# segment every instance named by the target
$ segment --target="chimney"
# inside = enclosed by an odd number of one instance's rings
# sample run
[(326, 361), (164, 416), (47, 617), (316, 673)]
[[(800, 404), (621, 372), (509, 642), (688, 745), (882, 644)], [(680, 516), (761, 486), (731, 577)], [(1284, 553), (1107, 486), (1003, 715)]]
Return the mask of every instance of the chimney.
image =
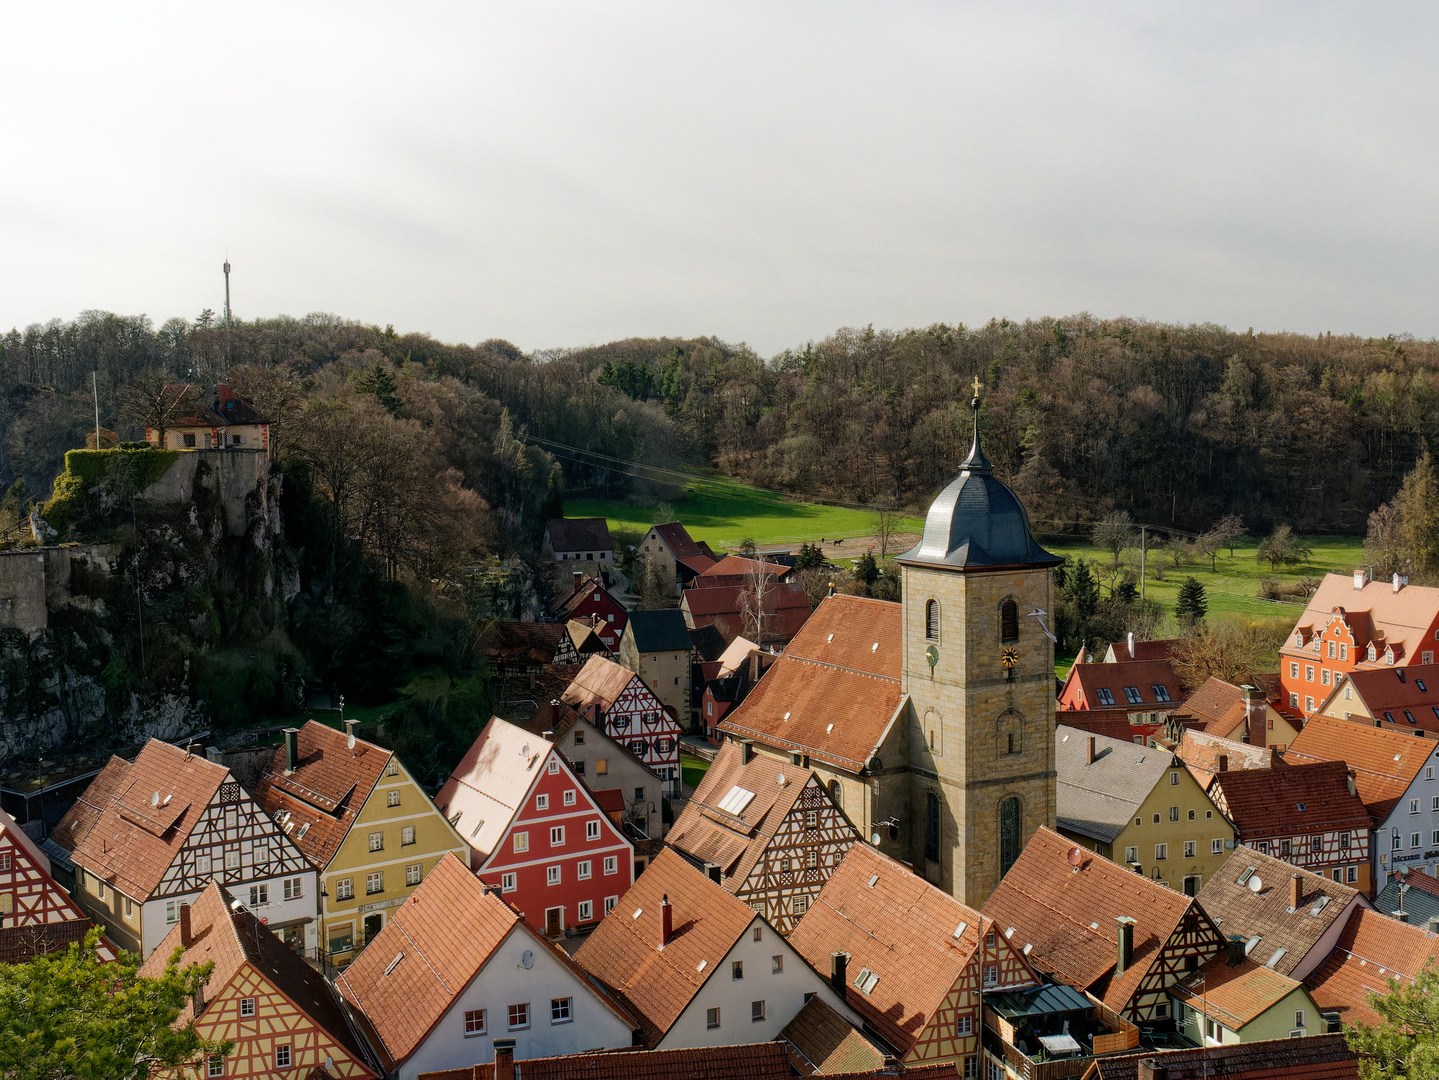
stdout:
[(1248, 942), (1246, 938), (1236, 935), (1231, 935), (1227, 941), (1227, 949), (1226, 962), (1229, 967), (1239, 966), (1245, 959), (1248, 946)]
[(1353, 576), (1354, 584), (1354, 589), (1357, 591), (1361, 590), (1367, 585), (1367, 572), (1363, 569), (1356, 569)]
[(1138, 1063), (1137, 1080), (1168, 1080), (1168, 1071), (1166, 1066), (1161, 1063), (1160, 1059), (1152, 1058), (1145, 1058)]
[(1439, 934), (1439, 916), (1431, 916), (1428, 920), (1427, 928), (1430, 933), (1435, 934)]
[(1133, 631), (1130, 631), (1127, 637), (1128, 653), (1131, 660), (1135, 659), (1135, 635)]
[(722, 869), (719, 864), (707, 861), (704, 865), (704, 870), (709, 879), (717, 884), (721, 883), (722, 877)]
[(1391, 912), (1391, 917), (1402, 923), (1409, 923), (1409, 912), (1402, 910), (1399, 910)]
[(347, 748), (353, 750), (356, 743), (355, 729), (358, 723), (357, 719), (346, 719), (344, 722), (346, 733)]
[(1394, 593), (1399, 593), (1406, 582), (1406, 579), (1396, 571), (1392, 576), (1392, 588)]
[(741, 748), (742, 764), (747, 764), (753, 759), (753, 744), (747, 740), (741, 740)]
[(188, 948), (191, 944), (193, 939), (192, 935), (191, 908), (188, 903), (182, 903), (179, 909), (179, 916), (180, 938), (182, 947)]
[(1218, 755), (1217, 771), (1221, 773), (1228, 771), (1228, 763), (1229, 759), (1227, 754)]
[(661, 904), (661, 919), (660, 946), (662, 947), (668, 944), (673, 932), (673, 924), (672, 907), (667, 894), (663, 894)]
[(516, 1080), (517, 1071), (514, 1059), (515, 1040), (511, 1038), (494, 1040), (494, 1080)]
[(1348, 791), (1351, 796), (1357, 796), (1356, 777), (1354, 770), (1348, 770), (1346, 777), (1347, 787)]
[(552, 699), (549, 704), (550, 714), (550, 726), (551, 730), (557, 730), (560, 719), (560, 701), (556, 699)]
[(294, 772), (298, 763), (298, 729), (292, 728), (285, 728), (284, 733), (286, 762), (285, 771), (287, 775)]
[(1289, 907), (1295, 911), (1300, 907), (1302, 898), (1303, 876), (1297, 872), (1291, 875), (1289, 886)]
[(1097, 754), (1096, 748), (1097, 742), (1096, 736), (1090, 735), (1087, 739), (1087, 764), (1092, 764), (1096, 760)]
[(1251, 745), (1262, 747), (1267, 745), (1267, 704), (1264, 689), (1247, 684), (1240, 687), (1244, 702), (1248, 740)]
[(574, 589), (576, 592), (580, 589), (583, 579), (583, 573), (580, 571), (572, 571), (572, 577)]
[(1125, 916), (1121, 916), (1116, 919), (1118, 925), (1117, 940), (1117, 961), (1115, 971), (1116, 978), (1124, 973), (1133, 961), (1133, 948), (1135, 919)]
[(844, 999), (847, 983), (847, 962), (849, 958), (848, 954), (841, 952), (832, 952), (831, 957), (831, 974), (830, 978), (832, 989)]

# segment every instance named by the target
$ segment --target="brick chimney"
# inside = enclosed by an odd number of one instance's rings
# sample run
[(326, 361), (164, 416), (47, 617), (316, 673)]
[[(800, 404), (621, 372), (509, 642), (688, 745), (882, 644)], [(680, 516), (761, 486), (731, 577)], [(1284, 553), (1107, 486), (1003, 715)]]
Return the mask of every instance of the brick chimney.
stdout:
[(1160, 1059), (1152, 1058), (1144, 1058), (1138, 1063), (1137, 1080), (1168, 1080), (1168, 1068), (1161, 1063)]
[(849, 958), (848, 954), (841, 952), (832, 952), (831, 957), (831, 973), (830, 980), (833, 990), (844, 1000), (847, 982), (847, 963)]
[(283, 730), (285, 750), (285, 774), (294, 773), (298, 763), (298, 729), (292, 728), (287, 728)]
[(572, 572), (572, 578), (574, 590), (578, 591), (581, 586), (583, 579), (583, 572), (577, 570)]
[(663, 894), (661, 904), (661, 911), (660, 946), (663, 947), (668, 944), (673, 932), (673, 924), (672, 907), (667, 894)]
[(1097, 756), (1097, 740), (1096, 736), (1091, 735), (1087, 737), (1087, 756), (1086, 758), (1087, 764), (1093, 764)]
[(494, 1040), (494, 1080), (516, 1080), (517, 1071), (514, 1058), (515, 1040), (510, 1038)]
[(1218, 754), (1217, 771), (1222, 773), (1228, 771), (1229, 758), (1227, 754)]
[(193, 941), (191, 917), (191, 907), (187, 902), (179, 907), (179, 921), (181, 945), (187, 949)]
[(1267, 746), (1267, 704), (1265, 691), (1261, 688), (1246, 684), (1240, 687), (1244, 702), (1248, 742), (1252, 745), (1262, 747)]
[(1116, 919), (1117, 925), (1117, 952), (1115, 974), (1116, 978), (1124, 973), (1132, 963), (1133, 957), (1135, 919), (1125, 916), (1121, 916)]
[(1303, 883), (1303, 878), (1301, 874), (1297, 872), (1291, 875), (1289, 886), (1289, 908), (1297, 910), (1301, 904)]

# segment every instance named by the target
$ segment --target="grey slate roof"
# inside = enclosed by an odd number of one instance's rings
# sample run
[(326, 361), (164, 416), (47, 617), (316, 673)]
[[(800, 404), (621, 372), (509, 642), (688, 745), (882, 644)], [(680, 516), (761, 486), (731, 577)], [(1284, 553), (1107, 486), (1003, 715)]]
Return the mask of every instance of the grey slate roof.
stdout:
[[(1056, 728), (1057, 813), (1060, 828), (1112, 843), (1155, 786), (1173, 766), (1174, 756), (1169, 752), (1099, 735), (1059, 724)], [(1089, 738), (1095, 739), (1096, 759), (1093, 763), (1086, 762)]]
[(689, 652), (692, 647), (690, 634), (682, 612), (677, 609), (636, 611), (629, 614), (627, 632), (632, 633), (639, 652)]
[(556, 552), (599, 552), (612, 550), (612, 542), (605, 518), (587, 518), (567, 519), (549, 519), (546, 526), (549, 534), (551, 548)]
[[(1402, 904), (1403, 910), (1408, 913), (1408, 923), (1428, 930), (1429, 919), (1439, 917), (1439, 884), (1426, 874), (1410, 874), (1406, 880), (1411, 886), (1404, 892)], [(1374, 906), (1381, 913), (1391, 917), (1400, 909), (1400, 887), (1391, 874), (1387, 878), (1387, 883), (1374, 900)]]

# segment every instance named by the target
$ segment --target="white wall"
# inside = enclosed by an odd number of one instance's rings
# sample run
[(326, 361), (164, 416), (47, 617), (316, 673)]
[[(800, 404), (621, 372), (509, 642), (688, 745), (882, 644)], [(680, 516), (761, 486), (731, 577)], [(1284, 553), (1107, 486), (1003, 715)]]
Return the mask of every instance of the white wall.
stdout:
[[(573, 973), (517, 923), (475, 979), (464, 989), (421, 1046), (398, 1069), (399, 1080), (413, 1080), (419, 1073), (458, 1068), (493, 1061), (494, 1039), (514, 1038), (516, 1060), (574, 1053), (590, 1049), (631, 1047), (632, 1031), (626, 1022), (592, 994)], [(465, 1037), (464, 1012), (482, 1008), (488, 1011), (488, 1030), (485, 1035)], [(527, 1030), (508, 1031), (508, 1005), (523, 1002), (530, 1003), (530, 1026)], [(550, 1001), (562, 997), (571, 998), (571, 1019), (569, 1023), (551, 1024)], [(533, 967), (526, 969), (520, 965), (524, 951), (533, 953)]]
[[(1433, 798), (1439, 795), (1439, 750), (1435, 750), (1400, 799), (1389, 816), (1374, 833), (1375, 863), (1373, 867), (1376, 893), (1384, 887), (1383, 875), (1402, 867), (1434, 873), (1439, 867), (1439, 857), (1430, 854), (1439, 850), (1439, 844), (1432, 843), (1432, 833), (1439, 828), (1439, 811), (1433, 810)], [(1400, 834), (1402, 847), (1396, 851), (1391, 848), (1393, 834), (1396, 829)], [(1410, 799), (1419, 799), (1418, 814), (1409, 814)], [(1419, 832), (1421, 843), (1417, 848), (1410, 843), (1413, 832)], [(1425, 780), (1425, 770), (1434, 768), (1435, 777)]]
[[(655, 1049), (670, 1049), (754, 1043), (774, 1040), (805, 1004), (805, 993), (817, 993), (834, 1009), (857, 1026), (862, 1021), (834, 991), (828, 981), (806, 963), (777, 932), (757, 916)], [(766, 1002), (766, 1019), (760, 1023), (751, 1020), (751, 1004), (758, 999)], [(719, 1029), (707, 1029), (707, 1009), (715, 1007), (722, 1009)], [(736, 959), (744, 962), (744, 980), (733, 980), (731, 963)], [(783, 973), (773, 973), (773, 955), (783, 955)], [(762, 940), (754, 941), (754, 928), (762, 928)]]

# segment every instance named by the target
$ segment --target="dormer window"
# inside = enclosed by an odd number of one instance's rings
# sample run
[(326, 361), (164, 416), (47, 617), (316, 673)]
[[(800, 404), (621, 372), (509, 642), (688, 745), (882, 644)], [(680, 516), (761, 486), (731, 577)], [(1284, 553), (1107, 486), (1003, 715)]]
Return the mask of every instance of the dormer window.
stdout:
[(1102, 687), (1096, 690), (1099, 702), (1104, 705), (1114, 705), (1115, 701), (1111, 689)]
[(1368, 662), (1374, 662), (1377, 657), (1377, 652), (1373, 642), (1367, 647), (1366, 657)]

